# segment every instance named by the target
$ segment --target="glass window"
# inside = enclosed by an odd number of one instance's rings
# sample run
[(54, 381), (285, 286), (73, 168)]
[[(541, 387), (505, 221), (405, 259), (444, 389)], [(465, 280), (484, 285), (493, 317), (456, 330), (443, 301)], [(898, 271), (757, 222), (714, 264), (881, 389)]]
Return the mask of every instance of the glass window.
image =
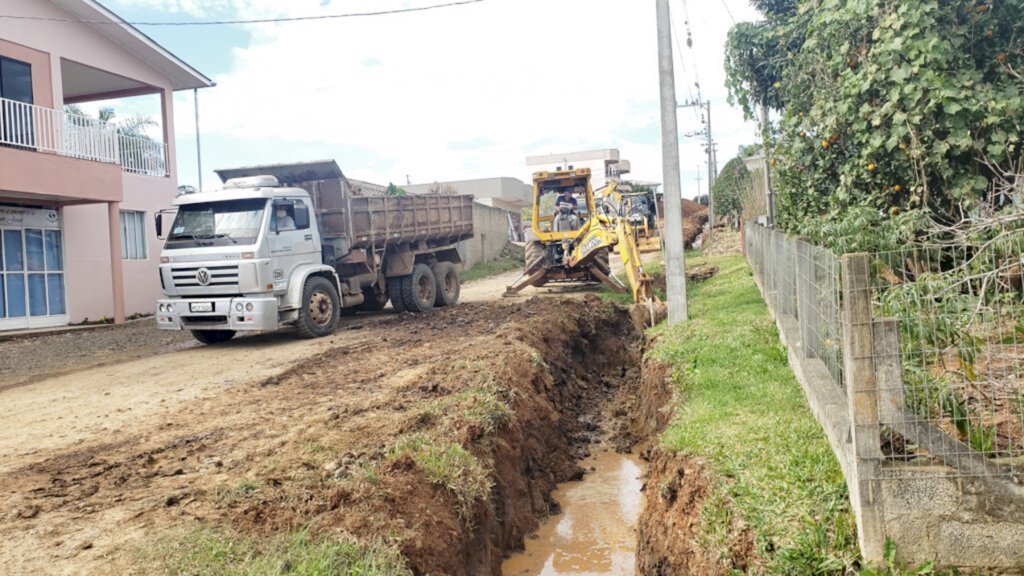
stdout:
[(121, 249), (123, 259), (146, 259), (145, 226), (145, 213), (134, 211), (120, 211)]
[(43, 316), (47, 315), (47, 303), (46, 280), (44, 274), (28, 274), (28, 285), (30, 312), (30, 316)]
[(61, 231), (57, 230), (45, 230), (45, 253), (46, 269), (49, 271), (63, 271), (63, 261)]
[(13, 318), (20, 317), (24, 317), (26, 313), (24, 275), (20, 274), (7, 274), (7, 316)]
[(6, 301), (5, 280), (5, 276), (2, 274), (0, 274), (0, 318), (6, 317)]
[(24, 270), (22, 243), (22, 236), (20, 230), (3, 230), (4, 244), (4, 257), (6, 270), (10, 272)]
[(25, 242), (27, 266), (29, 271), (45, 271), (43, 239), (43, 231), (39, 229), (25, 229)]
[(263, 223), (263, 215), (267, 200), (237, 200), (186, 205), (180, 207), (165, 246), (169, 248), (179, 248), (199, 246), (209, 246), (250, 245), (255, 243)]
[(31, 104), (33, 99), (31, 76), (31, 64), (7, 58), (0, 57), (0, 97), (10, 100)]
[(47, 298), (49, 315), (61, 315), (66, 313), (64, 289), (63, 274), (47, 274)]
[(4, 260), (3, 253), (4, 255), (3, 248), (4, 243), (3, 240), (3, 235), (4, 234), (0, 233), (0, 272), (4, 272)]

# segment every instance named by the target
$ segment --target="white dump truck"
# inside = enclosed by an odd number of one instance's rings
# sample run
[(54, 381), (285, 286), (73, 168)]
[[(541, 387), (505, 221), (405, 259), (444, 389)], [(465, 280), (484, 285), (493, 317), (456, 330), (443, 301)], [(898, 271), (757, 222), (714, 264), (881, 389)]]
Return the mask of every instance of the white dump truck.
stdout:
[(339, 316), (383, 309), (389, 300), (396, 311), (424, 312), (436, 306), (455, 305), (460, 292), (458, 243), (473, 236), (472, 195), (361, 196), (353, 193), (351, 185), (333, 160), (295, 164), (271, 165), (217, 171), (224, 183), (222, 190), (178, 195), (173, 203), (177, 213), (165, 231), (165, 214), (156, 216), (157, 235), (166, 239), (160, 263), (160, 281), (166, 297), (157, 302), (156, 318), (159, 329), (190, 330), (196, 339), (207, 344), (225, 342), (241, 331), (265, 331), (293, 325), (300, 336), (312, 338), (330, 334), (339, 323)]

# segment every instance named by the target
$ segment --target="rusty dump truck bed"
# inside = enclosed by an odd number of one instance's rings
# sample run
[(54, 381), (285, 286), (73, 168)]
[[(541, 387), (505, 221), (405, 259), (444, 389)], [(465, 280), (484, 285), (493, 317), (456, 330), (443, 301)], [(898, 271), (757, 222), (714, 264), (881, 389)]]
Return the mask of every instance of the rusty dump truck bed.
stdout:
[(473, 197), (469, 195), (362, 196), (354, 194), (350, 183), (333, 160), (324, 161), (256, 166), (243, 168), (218, 170), (217, 173), (224, 182), (232, 178), (263, 175), (274, 175), (282, 186), (300, 187), (310, 193), (325, 243), (332, 245), (339, 256), (357, 248), (382, 249), (389, 245), (424, 241), (432, 245), (452, 244), (473, 237)]

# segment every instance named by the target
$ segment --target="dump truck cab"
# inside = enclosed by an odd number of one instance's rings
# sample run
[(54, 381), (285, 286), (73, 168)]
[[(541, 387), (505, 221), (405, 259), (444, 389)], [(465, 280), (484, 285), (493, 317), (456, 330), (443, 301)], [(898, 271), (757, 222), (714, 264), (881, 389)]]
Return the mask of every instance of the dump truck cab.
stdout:
[(313, 276), (322, 277), (338, 292), (340, 282), (333, 268), (323, 262), (321, 235), (308, 192), (300, 188), (281, 187), (272, 175), (229, 180), (222, 190), (181, 195), (172, 203), (178, 210), (169, 228), (163, 229), (163, 214), (158, 220), (158, 234), (166, 233), (166, 242), (161, 256), (160, 279), (166, 298), (157, 302), (157, 321), (160, 328), (205, 331), (271, 330), (297, 320), (302, 297), (300, 288)]

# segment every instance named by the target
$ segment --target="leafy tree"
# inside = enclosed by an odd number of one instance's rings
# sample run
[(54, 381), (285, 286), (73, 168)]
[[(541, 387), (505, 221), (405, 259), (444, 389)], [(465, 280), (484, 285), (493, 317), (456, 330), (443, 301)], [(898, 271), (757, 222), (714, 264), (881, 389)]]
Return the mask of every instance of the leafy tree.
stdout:
[(751, 115), (763, 104), (780, 114), (780, 120), (764, 135), (773, 159), (780, 227), (820, 237), (825, 223), (865, 219), (864, 212), (849, 210), (863, 207), (883, 221), (912, 211), (919, 214), (900, 219), (908, 226), (948, 225), (1009, 203), (997, 191), (997, 180), (1022, 166), (1021, 128), (1024, 123), (1024, 0), (975, 1), (951, 0), (898, 1), (894, 0), (768, 0), (754, 3), (767, 14), (764, 22), (737, 24), (729, 34), (726, 64), (731, 99)]
[(393, 184), (389, 182), (389, 184), (386, 189), (385, 194), (389, 196), (406, 196), (407, 192), (406, 190)]
[(742, 198), (749, 193), (752, 185), (751, 176), (741, 157), (736, 157), (728, 162), (716, 179), (712, 189), (716, 212), (720, 217), (729, 214), (738, 215), (742, 210)]

